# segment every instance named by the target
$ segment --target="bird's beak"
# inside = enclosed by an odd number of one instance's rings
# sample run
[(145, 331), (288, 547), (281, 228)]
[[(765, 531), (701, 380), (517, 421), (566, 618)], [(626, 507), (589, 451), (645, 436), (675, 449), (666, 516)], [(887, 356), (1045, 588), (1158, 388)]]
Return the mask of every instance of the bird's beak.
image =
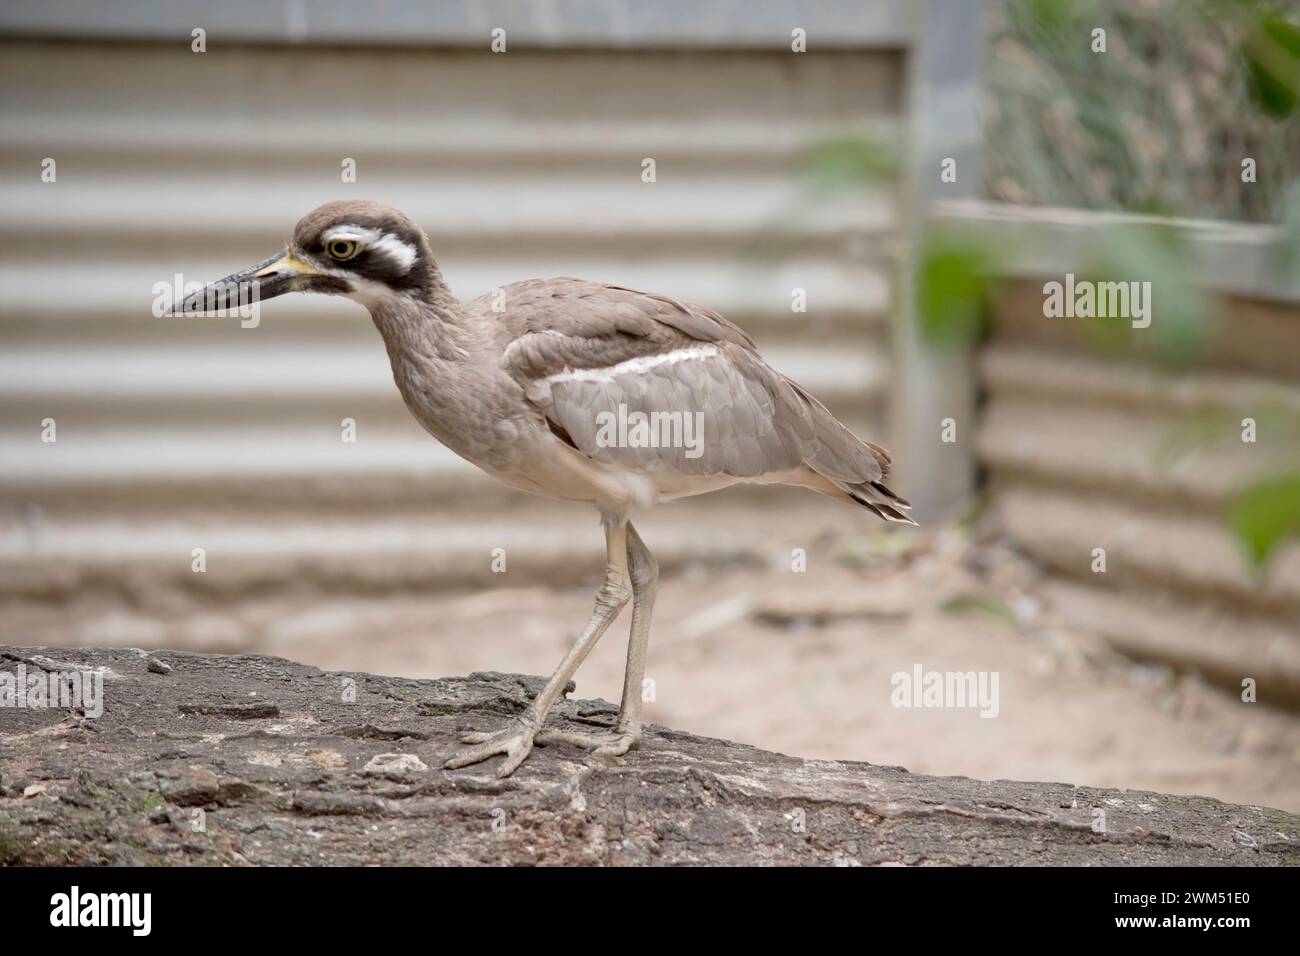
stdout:
[(171, 309), (173, 314), (213, 312), (243, 307), (293, 291), (306, 291), (321, 274), (286, 249), (264, 261), (212, 283), (189, 295)]

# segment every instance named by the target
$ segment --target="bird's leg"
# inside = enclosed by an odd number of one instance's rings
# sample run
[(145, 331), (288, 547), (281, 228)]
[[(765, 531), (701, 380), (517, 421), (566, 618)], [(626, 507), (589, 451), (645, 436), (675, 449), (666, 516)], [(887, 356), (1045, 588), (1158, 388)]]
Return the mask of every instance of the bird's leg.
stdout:
[(658, 565), (633, 527), (627, 524), (627, 560), (633, 592), (633, 610), (622, 700), (617, 724), (611, 734), (587, 734), (547, 729), (536, 736), (537, 743), (566, 743), (591, 750), (598, 755), (621, 756), (638, 743), (641, 736), (642, 686), (645, 668), (650, 622), (657, 589)]
[(497, 754), (505, 754), (506, 758), (498, 771), (499, 778), (509, 776), (527, 757), (549, 710), (583, 661), (632, 595), (628, 567), (628, 525), (624, 516), (605, 519), (607, 562), (604, 581), (597, 593), (594, 610), (588, 624), (540, 693), (523, 713), (504, 730), (496, 733), (478, 733), (467, 735), (461, 742), (475, 744), (452, 755), (443, 763), (446, 768), (455, 769), (479, 762)]

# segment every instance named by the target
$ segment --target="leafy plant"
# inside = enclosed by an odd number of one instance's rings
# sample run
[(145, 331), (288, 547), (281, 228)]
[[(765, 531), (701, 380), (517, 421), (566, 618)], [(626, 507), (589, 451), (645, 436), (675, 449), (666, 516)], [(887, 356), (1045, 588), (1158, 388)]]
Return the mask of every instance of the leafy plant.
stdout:
[(923, 239), (918, 255), (916, 278), (916, 307), (923, 339), (931, 345), (946, 347), (969, 345), (978, 339), (986, 323), (989, 278), (998, 263), (988, 244), (973, 239), (931, 232)]
[[(987, 190), (994, 196), (1012, 201), (1176, 216), (1276, 222), (1282, 226), (1273, 265), (1283, 281), (1300, 271), (1300, 127), (1300, 31), (1295, 4), (1283, 9), (1273, 0), (1156, 0), (1141, 6), (1110, 0), (1005, 0), (994, 19), (988, 73), (990, 108), (985, 121)], [(1092, 251), (1080, 280), (1150, 282), (1156, 316), (1140, 338), (1127, 321), (1090, 321), (1077, 326), (1090, 345), (1110, 351), (1150, 347), (1152, 356), (1167, 366), (1186, 369), (1205, 357), (1216, 330), (1213, 299), (1200, 283), (1194, 256), (1176, 230), (1152, 224), (1111, 229)], [(992, 278), (1007, 273), (1008, 250), (972, 232), (949, 233), (926, 229), (914, 254), (915, 311), (923, 340), (935, 347), (970, 347), (987, 327)], [(1289, 472), (1249, 485), (1233, 500), (1227, 520), (1255, 568), (1262, 569), (1288, 535), (1300, 535), (1300, 472)], [(902, 165), (893, 141), (841, 135), (816, 144), (806, 155), (807, 169), (815, 188), (828, 194), (894, 179)], [(1156, 452), (1168, 464), (1234, 424), (1218, 412), (1204, 414)], [(1110, 30), (1111, 46), (1101, 61), (1084, 40), (1098, 24)], [(1244, 184), (1238, 165), (1242, 156), (1252, 157), (1269, 176)]]
[(1286, 119), (1294, 112), (1300, 90), (1300, 28), (1277, 16), (1271, 16), (1258, 23), (1249, 33), (1243, 44), (1243, 53), (1251, 77), (1250, 92), (1258, 106), (1267, 114), (1276, 119)]
[(826, 138), (815, 143), (806, 151), (803, 165), (814, 188), (821, 192), (836, 192), (865, 185), (895, 180), (899, 172), (900, 160), (897, 147), (881, 138), (865, 135), (843, 135)]
[(1238, 495), (1229, 510), (1230, 520), (1237, 536), (1256, 570), (1263, 570), (1286, 537), (1300, 534), (1300, 471), (1262, 480), (1250, 486)]
[[(1091, 279), (1096, 282), (1141, 280), (1150, 283), (1152, 301), (1147, 305), (1157, 310), (1158, 320), (1142, 333), (1150, 335), (1155, 358), (1165, 365), (1182, 368), (1193, 365), (1203, 357), (1209, 343), (1213, 316), (1209, 296), (1197, 282), (1194, 259), (1184, 240), (1171, 228), (1154, 225), (1132, 225), (1113, 228), (1106, 232), (1092, 252)], [(1096, 343), (1104, 347), (1117, 339), (1127, 346), (1133, 342), (1131, 323), (1093, 322), (1084, 326)]]

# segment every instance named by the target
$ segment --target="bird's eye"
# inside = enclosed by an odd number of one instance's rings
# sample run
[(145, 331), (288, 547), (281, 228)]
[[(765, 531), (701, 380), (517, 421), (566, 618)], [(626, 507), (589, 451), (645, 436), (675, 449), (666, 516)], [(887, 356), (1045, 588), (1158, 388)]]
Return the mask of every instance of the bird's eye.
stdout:
[(336, 239), (329, 242), (326, 247), (327, 253), (333, 258), (340, 261), (346, 261), (356, 256), (361, 248), (356, 241)]

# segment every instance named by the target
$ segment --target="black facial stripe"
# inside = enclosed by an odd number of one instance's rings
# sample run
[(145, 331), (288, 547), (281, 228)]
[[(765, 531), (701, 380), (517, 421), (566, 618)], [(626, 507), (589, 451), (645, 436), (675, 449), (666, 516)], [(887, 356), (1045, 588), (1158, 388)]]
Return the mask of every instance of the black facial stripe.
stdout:
[[(422, 255), (417, 254), (416, 259), (408, 270), (403, 271), (401, 264), (385, 253), (377, 249), (366, 249), (353, 259), (338, 265), (366, 279), (386, 284), (397, 290), (416, 290), (428, 285), (430, 278), (429, 264)], [(418, 245), (411, 246), (418, 250)]]
[[(423, 234), (403, 227), (389, 220), (373, 221), (361, 215), (342, 223), (327, 224), (319, 231), (300, 238), (301, 248), (324, 269), (385, 285), (397, 292), (423, 293), (435, 284), (437, 272), (435, 262), (426, 254)], [(330, 241), (325, 238), (341, 226), (350, 226), (388, 236), (406, 245), (415, 252), (415, 259), (407, 269), (403, 268), (403, 261), (384, 251), (380, 245), (368, 246), (365, 239), (359, 240), (361, 251), (352, 259), (341, 261), (330, 256), (327, 251)], [(349, 237), (339, 233), (338, 239), (345, 240)]]

